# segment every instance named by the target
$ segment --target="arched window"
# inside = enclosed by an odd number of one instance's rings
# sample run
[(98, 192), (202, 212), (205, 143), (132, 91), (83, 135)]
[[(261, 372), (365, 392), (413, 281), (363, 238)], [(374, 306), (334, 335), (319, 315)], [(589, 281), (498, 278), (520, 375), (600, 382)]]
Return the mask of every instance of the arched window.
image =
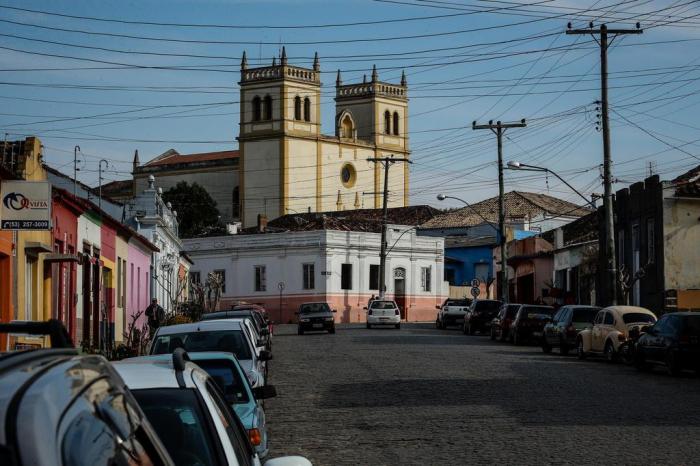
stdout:
[(272, 118), (272, 98), (268, 95), (266, 95), (264, 99), (264, 119), (267, 120), (271, 120)]
[(308, 97), (304, 99), (304, 120), (308, 122), (311, 120), (311, 102), (309, 98)]
[(387, 110), (384, 115), (384, 121), (385, 119), (384, 126), (384, 133), (387, 134), (391, 134), (391, 113)]
[(240, 195), (239, 186), (236, 186), (233, 191), (232, 194), (232, 216), (235, 218), (240, 218)]
[(301, 98), (297, 95), (294, 99), (294, 119), (297, 120), (301, 120)]
[(253, 109), (253, 121), (260, 121), (261, 119), (261, 100), (259, 96), (255, 96), (253, 99), (252, 103)]
[(399, 135), (399, 116), (398, 112), (394, 112), (393, 115), (393, 134), (395, 135)]
[(342, 138), (346, 138), (350, 139), (353, 138), (354, 127), (352, 119), (349, 114), (346, 114), (341, 122), (341, 128), (340, 135)]

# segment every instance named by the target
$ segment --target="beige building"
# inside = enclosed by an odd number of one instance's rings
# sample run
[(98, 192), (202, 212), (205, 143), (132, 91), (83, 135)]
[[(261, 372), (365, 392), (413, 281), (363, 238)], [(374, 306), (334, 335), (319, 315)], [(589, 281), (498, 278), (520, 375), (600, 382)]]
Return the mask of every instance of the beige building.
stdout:
[[(117, 181), (102, 187), (103, 195), (124, 203), (146, 187), (149, 175), (155, 175), (158, 186), (166, 190), (180, 181), (196, 182), (203, 186), (217, 203), (223, 222), (228, 223), (240, 219), (245, 227), (255, 225), (259, 214), (274, 218), (290, 213), (317, 212), (381, 207), (384, 171), (381, 164), (370, 162), (368, 158), (386, 157), (405, 158), (409, 156), (407, 83), (404, 75), (398, 85), (380, 81), (375, 67), (369, 80), (352, 84), (343, 84), (339, 70), (335, 85), (335, 135), (324, 135), (321, 131), (321, 98), (320, 63), (317, 55), (311, 68), (289, 65), (284, 47), (280, 60), (267, 67), (249, 68), (244, 54), (241, 65), (239, 150), (184, 155), (172, 149), (142, 165), (135, 153), (132, 181)], [(389, 207), (408, 207), (409, 179), (408, 164), (391, 164), (389, 179)]]
[[(241, 64), (239, 149), (241, 181), (241, 207), (243, 227), (255, 225), (259, 213), (273, 218), (290, 213), (356, 209), (382, 207), (383, 171), (381, 164), (369, 162), (368, 158), (392, 156), (402, 158), (409, 156), (408, 137), (408, 102), (405, 76), (398, 85), (380, 81), (375, 67), (370, 82), (343, 85), (339, 71), (336, 82), (335, 136), (321, 134), (321, 97), (320, 64), (317, 55), (311, 69), (289, 65), (284, 47), (280, 61), (267, 67), (248, 68), (245, 53)], [(407, 164), (392, 164), (389, 177), (389, 207), (408, 206), (409, 176)]]

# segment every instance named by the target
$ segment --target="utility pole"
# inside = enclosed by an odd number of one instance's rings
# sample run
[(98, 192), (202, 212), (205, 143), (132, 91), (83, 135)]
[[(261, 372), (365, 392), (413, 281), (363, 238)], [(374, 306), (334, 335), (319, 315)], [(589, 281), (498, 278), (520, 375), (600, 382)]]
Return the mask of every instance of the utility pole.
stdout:
[(73, 193), (74, 197), (76, 196), (77, 174), (78, 169), (77, 166), (77, 153), (81, 150), (80, 146), (76, 145), (74, 148), (74, 161), (73, 166), (74, 170), (73, 187)]
[[(601, 76), (601, 104), (603, 143), (603, 154), (604, 158), (603, 167), (604, 201), (604, 206), (606, 241), (605, 251), (607, 263), (608, 283), (611, 285), (609, 299), (611, 305), (617, 305), (617, 271), (614, 222), (612, 183), (609, 122), (608, 111), (608, 86), (607, 81), (608, 75), (607, 50), (618, 35), (633, 34), (641, 34), (640, 24), (636, 22), (636, 29), (608, 29), (605, 23), (596, 29), (591, 21), (588, 29), (573, 29), (570, 22), (567, 26), (566, 35), (591, 35), (598, 44), (600, 48)], [(612, 40), (608, 40), (609, 33), (613, 35)]]
[(392, 155), (391, 157), (381, 157), (367, 158), (367, 161), (375, 163), (381, 163), (384, 168), (383, 210), (383, 216), (381, 234), (380, 257), (379, 280), (379, 297), (384, 299), (386, 288), (386, 279), (385, 275), (387, 250), (386, 237), (386, 232), (388, 220), (388, 177), (390, 165), (397, 162), (413, 163), (405, 158), (396, 158)]
[(507, 260), (505, 219), (503, 166), (502, 141), (503, 135), (508, 128), (517, 128), (526, 127), (526, 122), (523, 118), (519, 123), (502, 123), (500, 120), (495, 123), (491, 119), (487, 125), (477, 125), (476, 120), (472, 124), (473, 130), (480, 130), (487, 129), (492, 131), (497, 137), (498, 159), (499, 200), (499, 240), (501, 260), (501, 269), (499, 273), (500, 295), (501, 303), (508, 303)]
[(104, 161), (105, 165), (105, 169), (109, 167), (109, 163), (106, 159), (101, 159), (99, 162), (99, 195), (98, 206), (101, 210), (102, 194), (102, 180), (103, 182), (102, 173), (102, 164)]

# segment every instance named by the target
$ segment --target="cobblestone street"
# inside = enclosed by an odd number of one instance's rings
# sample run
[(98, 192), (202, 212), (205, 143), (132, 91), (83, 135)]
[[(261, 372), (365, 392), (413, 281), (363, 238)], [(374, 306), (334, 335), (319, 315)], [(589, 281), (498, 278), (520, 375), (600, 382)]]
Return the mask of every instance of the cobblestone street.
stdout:
[(401, 329), (366, 329), (360, 326), (338, 326), (337, 335), (317, 334), (296, 335), (296, 326), (282, 326), (276, 329), (271, 379), (280, 396), (267, 402), (266, 409), (271, 433), (272, 457), (284, 454), (303, 454), (316, 465), (353, 464), (563, 464), (700, 464), (700, 380), (690, 374), (675, 379), (661, 372), (639, 373), (632, 367), (608, 364), (600, 360), (578, 361), (575, 356), (545, 355), (537, 346), (521, 347), (493, 342), (482, 336), (465, 336), (456, 330), (437, 330), (427, 324), (403, 324)]

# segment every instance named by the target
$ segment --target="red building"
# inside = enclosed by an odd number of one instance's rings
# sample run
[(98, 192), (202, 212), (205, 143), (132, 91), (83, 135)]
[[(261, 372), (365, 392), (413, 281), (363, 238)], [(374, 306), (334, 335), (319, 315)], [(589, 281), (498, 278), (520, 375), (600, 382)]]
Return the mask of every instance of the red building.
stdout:
[(80, 201), (75, 199), (72, 195), (61, 189), (53, 188), (53, 202), (52, 206), (53, 226), (53, 253), (48, 255), (44, 262), (50, 262), (50, 268), (45, 269), (45, 273), (50, 273), (52, 294), (51, 301), (52, 317), (63, 322), (72, 339), (76, 342), (77, 267), (79, 258), (77, 254), (77, 233), (78, 219), (84, 211)]

